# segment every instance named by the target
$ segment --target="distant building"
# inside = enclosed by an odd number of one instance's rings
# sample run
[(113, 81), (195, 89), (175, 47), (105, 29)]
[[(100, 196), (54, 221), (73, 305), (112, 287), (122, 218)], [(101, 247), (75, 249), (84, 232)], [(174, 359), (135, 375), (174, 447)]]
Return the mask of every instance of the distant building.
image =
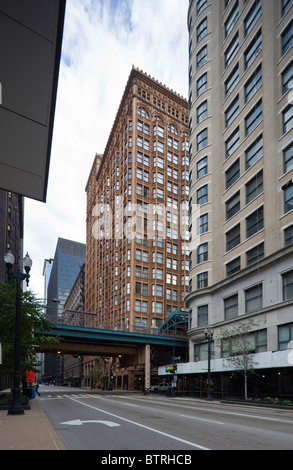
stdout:
[(103, 156), (96, 155), (86, 188), (87, 196), (87, 250), (86, 273), (86, 311), (96, 313), (98, 318), (98, 324), (108, 327), (145, 331), (160, 327), (174, 310), (185, 309), (185, 296), (188, 290), (188, 203), (189, 181), (188, 136), (188, 102), (183, 97), (136, 68), (132, 68)]
[(51, 321), (58, 321), (62, 314), (63, 313), (64, 305), (80, 271), (81, 268), (85, 261), (86, 248), (85, 244), (61, 238), (58, 238), (53, 264), (48, 285), (48, 299), (47, 303), (48, 307), (47, 312), (48, 316)]
[(23, 223), (24, 201), (23, 196), (7, 191), (0, 189), (0, 282), (4, 282), (7, 280), (6, 273), (6, 265), (4, 261), (4, 255), (7, 251), (11, 251), (15, 258), (15, 268), (19, 267), (23, 257)]
[[(61, 321), (64, 309), (64, 305), (80, 271), (81, 268), (85, 262), (85, 244), (61, 238), (58, 239), (48, 286), (47, 296), (47, 314), (50, 321), (54, 323)], [(45, 378), (53, 380), (62, 380), (63, 376), (63, 365), (57, 355), (45, 354)]]
[(44, 302), (46, 302), (48, 297), (47, 292), (48, 294), (48, 286), (51, 272), (53, 265), (53, 261), (54, 261), (51, 257), (50, 259), (46, 259), (45, 258), (43, 267), (44, 285)]

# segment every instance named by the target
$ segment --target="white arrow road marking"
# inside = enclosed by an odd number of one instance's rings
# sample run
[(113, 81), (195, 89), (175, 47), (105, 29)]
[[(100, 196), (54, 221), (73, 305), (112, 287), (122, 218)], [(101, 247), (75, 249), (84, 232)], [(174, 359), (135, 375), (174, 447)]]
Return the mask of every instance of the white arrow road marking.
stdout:
[(180, 442), (202, 450), (210, 450), (210, 449), (192, 442), (185, 440), (170, 434), (148, 426), (142, 424), (128, 419), (112, 413), (108, 412), (104, 410), (83, 402), (78, 400), (74, 398), (71, 398), (71, 400), (93, 409), (124, 421), (129, 423), (143, 428), (153, 432), (164, 436), (178, 441)]
[(65, 422), (60, 423), (60, 424), (71, 425), (80, 425), (90, 423), (100, 423), (110, 427), (116, 427), (121, 425), (111, 421), (95, 420), (86, 420), (82, 421), (78, 419), (75, 420), (73, 420)]

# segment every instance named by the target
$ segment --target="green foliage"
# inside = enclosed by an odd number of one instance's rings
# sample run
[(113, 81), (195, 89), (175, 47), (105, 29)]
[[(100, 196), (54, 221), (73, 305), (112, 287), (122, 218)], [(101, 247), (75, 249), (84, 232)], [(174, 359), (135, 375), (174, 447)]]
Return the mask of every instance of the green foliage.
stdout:
[(247, 373), (254, 373), (254, 368), (257, 364), (253, 359), (253, 355), (255, 348), (253, 331), (257, 325), (252, 318), (238, 323), (233, 327), (222, 332), (220, 339), (221, 348), (223, 357), (225, 357), (230, 366), (231, 366), (237, 371), (243, 374), (244, 378), (244, 388), (245, 398), (247, 398)]
[(104, 368), (102, 362), (99, 362), (95, 364), (94, 368), (91, 369), (88, 375), (88, 377), (91, 381), (93, 388), (95, 388), (100, 384), (101, 386), (101, 379), (103, 378), (104, 374)]
[[(44, 306), (34, 295), (31, 291), (21, 292), (21, 377), (24, 378), (26, 370), (38, 371), (37, 369), (40, 364), (37, 360), (36, 355), (36, 346), (40, 346), (58, 344), (58, 339), (51, 337), (43, 336), (42, 334), (50, 331), (52, 324), (48, 320), (44, 314)], [(0, 341), (2, 344), (2, 366), (0, 366), (0, 370), (3, 375), (12, 375), (14, 368), (14, 350), (15, 332), (16, 310), (15, 299), (16, 301), (16, 285), (15, 280), (11, 280), (11, 284), (0, 284)]]

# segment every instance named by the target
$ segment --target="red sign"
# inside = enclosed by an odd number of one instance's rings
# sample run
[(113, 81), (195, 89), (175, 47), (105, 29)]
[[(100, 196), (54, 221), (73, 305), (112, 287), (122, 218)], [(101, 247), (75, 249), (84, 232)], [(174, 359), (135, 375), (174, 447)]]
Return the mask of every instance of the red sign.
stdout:
[(27, 381), (27, 382), (31, 383), (35, 382), (36, 373), (32, 371), (26, 371)]

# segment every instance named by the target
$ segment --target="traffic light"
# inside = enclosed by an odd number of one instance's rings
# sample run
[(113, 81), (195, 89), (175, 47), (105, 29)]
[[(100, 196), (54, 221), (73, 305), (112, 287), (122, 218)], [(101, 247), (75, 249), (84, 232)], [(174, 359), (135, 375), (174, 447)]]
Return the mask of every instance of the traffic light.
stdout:
[(174, 366), (173, 371), (175, 375), (177, 372), (177, 364), (174, 364)]

